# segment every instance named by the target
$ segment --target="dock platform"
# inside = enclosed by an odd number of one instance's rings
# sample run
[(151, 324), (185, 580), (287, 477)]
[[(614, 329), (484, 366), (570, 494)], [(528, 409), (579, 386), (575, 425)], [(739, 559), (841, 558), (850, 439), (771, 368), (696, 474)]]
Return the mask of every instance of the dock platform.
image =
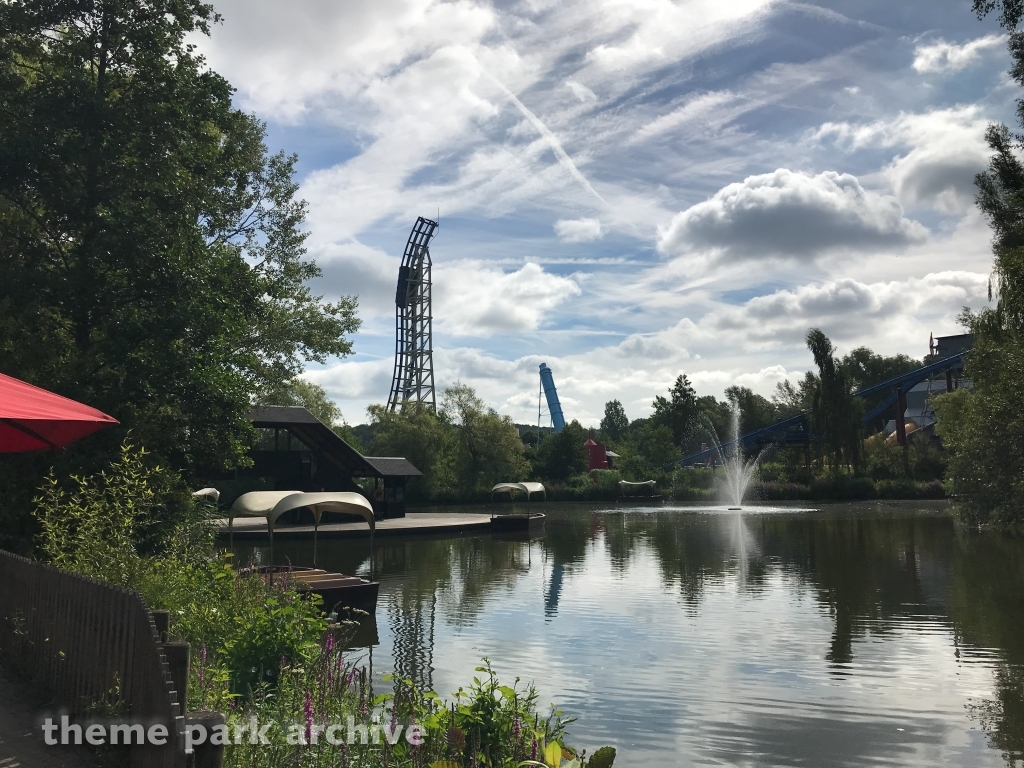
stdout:
[[(478, 532), (485, 533), (495, 530), (491, 523), (491, 516), (486, 514), (438, 513), (422, 513), (412, 512), (401, 518), (380, 520), (376, 524), (375, 537), (429, 534), (456, 534)], [(371, 534), (365, 521), (341, 523), (326, 523), (319, 526), (316, 536), (320, 539), (367, 538)], [(258, 517), (235, 518), (233, 526), (233, 538), (237, 541), (265, 540), (269, 538), (265, 518)], [(313, 525), (277, 525), (274, 531), (275, 541), (312, 539), (314, 532)], [(228, 520), (224, 519), (218, 522), (218, 537), (227, 539), (228, 535)]]

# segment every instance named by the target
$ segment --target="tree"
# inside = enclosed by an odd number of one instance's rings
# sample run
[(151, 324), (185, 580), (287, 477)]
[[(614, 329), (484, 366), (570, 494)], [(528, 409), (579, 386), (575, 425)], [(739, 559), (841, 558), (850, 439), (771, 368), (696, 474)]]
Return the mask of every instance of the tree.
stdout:
[(740, 429), (742, 435), (768, 426), (778, 420), (777, 411), (772, 402), (760, 395), (755, 394), (752, 390), (746, 387), (732, 386), (725, 390), (726, 400), (735, 403), (740, 407), (741, 422)]
[(832, 471), (837, 471), (841, 466), (852, 465), (855, 472), (859, 469), (861, 436), (860, 405), (853, 399), (849, 379), (838, 359), (834, 357), (834, 346), (820, 329), (812, 329), (807, 332), (806, 342), (818, 368), (818, 378), (812, 395), (811, 410), (811, 426), (818, 435), (824, 449), (831, 459)]
[[(44, 0), (14, 0), (0, 4), (0, 305), (0, 370), (113, 413), (140, 443), (181, 469), (198, 465), (229, 466), (243, 460), (253, 431), (244, 417), (260, 391), (301, 372), (303, 362), (351, 352), (348, 336), (358, 328), (353, 297), (326, 304), (305, 286), (320, 270), (303, 256), (305, 203), (295, 198), (294, 157), (267, 154), (264, 125), (231, 106), (232, 87), (196, 54), (188, 36), (207, 33), (218, 17), (200, 0), (101, 0), (67, 3)], [(115, 448), (124, 430), (100, 438)]]
[[(1019, 158), (1024, 139), (1003, 125), (990, 125), (985, 136), (993, 153), (988, 170), (976, 176), (977, 202), (992, 227), (995, 259), (993, 273), (995, 306), (974, 314), (966, 309), (960, 318), (975, 338), (966, 366), (966, 375), (973, 382), (974, 393), (959, 391), (936, 398), (936, 409), (941, 419), (938, 430), (950, 455), (946, 478), (971, 518), (1013, 524), (1024, 520), (1024, 406), (1024, 167)], [(1012, 61), (1010, 75), (1018, 84), (1024, 86), (1024, 35), (1018, 27), (1024, 13), (1024, 4), (1019, 0), (975, 0), (974, 9), (980, 17), (998, 9), (1000, 23), (1009, 33), (1008, 46)], [(1024, 100), (1018, 100), (1018, 124), (1024, 127)]]
[(626, 436), (629, 428), (629, 421), (621, 402), (616, 399), (605, 403), (604, 416), (600, 423), (600, 429), (603, 440), (613, 445)]
[(453, 488), (455, 484), (454, 460), (454, 440), (450, 426), (438, 417), (431, 408), (419, 403), (406, 403), (399, 412), (391, 412), (383, 405), (370, 405), (368, 412), (374, 427), (373, 440), (369, 447), (374, 455), (406, 457), (422, 474), (422, 478), (412, 478), (407, 487), (407, 492), (412, 500), (429, 500)]
[(686, 375), (680, 374), (669, 391), (669, 398), (656, 396), (653, 404), (653, 413), (650, 419), (653, 423), (666, 426), (672, 433), (675, 444), (679, 445), (686, 437), (688, 432), (692, 429), (694, 421), (699, 411), (696, 394)]
[(299, 378), (295, 378), (261, 394), (258, 401), (259, 405), (302, 406), (358, 451), (363, 452), (363, 444), (350, 425), (346, 423), (339, 407), (329, 398), (325, 389), (318, 385)]
[(662, 474), (666, 471), (666, 467), (680, 458), (680, 452), (675, 443), (671, 430), (665, 424), (657, 424), (652, 421), (644, 425), (630, 436), (629, 440), (621, 447), (622, 458), (617, 463), (617, 467), (626, 477), (636, 481), (645, 481)]
[(588, 455), (585, 446), (587, 434), (578, 421), (573, 420), (560, 431), (542, 439), (537, 455), (538, 469), (542, 477), (555, 481), (563, 481), (573, 476), (586, 472), (589, 465)]
[(919, 368), (923, 365), (922, 361), (903, 354), (888, 356), (880, 355), (863, 346), (855, 349), (843, 357), (840, 365), (848, 377), (854, 390), (860, 390), (888, 380)]
[(809, 413), (812, 406), (813, 394), (817, 386), (818, 379), (813, 372), (807, 371), (796, 387), (788, 380), (778, 383), (772, 398), (772, 402), (780, 419), (792, 417), (802, 412)]
[[(902, 354), (891, 356), (880, 355), (865, 347), (860, 347), (853, 350), (842, 358), (841, 367), (849, 379), (853, 390), (860, 390), (888, 380), (921, 367), (924, 362)], [(882, 402), (891, 393), (883, 392), (871, 398), (863, 400), (864, 409), (871, 410)], [(890, 416), (884, 413), (875, 419), (872, 426), (874, 431), (880, 431)]]
[(517, 429), (508, 416), (502, 416), (484, 404), (472, 388), (457, 382), (443, 391), (441, 404), (443, 417), (453, 430), (455, 450), (454, 466), (460, 492), (467, 496), (490, 490), (498, 482), (512, 482), (525, 479), (529, 471), (529, 465), (524, 456), (524, 448)]
[(329, 398), (325, 389), (319, 385), (297, 378), (280, 385), (261, 395), (258, 404), (263, 405), (290, 406), (300, 406), (305, 408), (327, 426), (332, 427), (343, 421), (342, 413), (339, 407)]

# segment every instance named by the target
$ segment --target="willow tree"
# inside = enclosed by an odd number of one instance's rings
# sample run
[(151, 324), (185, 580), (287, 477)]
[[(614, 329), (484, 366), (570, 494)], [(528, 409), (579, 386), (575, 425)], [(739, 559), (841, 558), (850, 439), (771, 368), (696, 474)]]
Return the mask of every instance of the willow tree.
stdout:
[(134, 431), (134, 439), (183, 468), (197, 463), (229, 466), (242, 458), (251, 432), (244, 415), (259, 392), (295, 377), (305, 361), (350, 353), (349, 335), (358, 327), (353, 297), (326, 304), (306, 284), (320, 272), (305, 256), (304, 202), (296, 198), (293, 157), (267, 153), (264, 125), (232, 105), (232, 86), (209, 68), (188, 41), (190, 35), (207, 33), (218, 18), (209, 5), (193, 0), (7, 0), (0, 9), (0, 370), (107, 410)]

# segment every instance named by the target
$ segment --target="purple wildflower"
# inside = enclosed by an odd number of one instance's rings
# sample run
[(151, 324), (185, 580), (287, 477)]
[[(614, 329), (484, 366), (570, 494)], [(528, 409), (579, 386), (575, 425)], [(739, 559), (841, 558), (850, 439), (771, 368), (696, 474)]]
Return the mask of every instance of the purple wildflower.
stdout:
[(325, 642), (325, 651), (329, 656), (332, 652), (334, 647), (334, 639), (333, 632), (328, 631)]
[(340, 768), (349, 768), (349, 762), (346, 743), (343, 740), (340, 745), (341, 761)]
[(205, 644), (202, 644), (200, 651), (200, 666), (198, 672), (198, 679), (200, 683), (204, 683), (204, 674), (207, 656), (207, 650)]
[(311, 743), (314, 721), (314, 711), (312, 698), (310, 693), (307, 689), (304, 694), (304, 709), (306, 728), (306, 737), (305, 741), (307, 744)]
[(512, 730), (514, 738), (519, 738), (521, 731), (521, 725), (520, 718), (516, 717), (513, 722), (513, 728)]
[(531, 754), (530, 760), (534, 761), (537, 759), (538, 747), (538, 743), (535, 738), (532, 743)]

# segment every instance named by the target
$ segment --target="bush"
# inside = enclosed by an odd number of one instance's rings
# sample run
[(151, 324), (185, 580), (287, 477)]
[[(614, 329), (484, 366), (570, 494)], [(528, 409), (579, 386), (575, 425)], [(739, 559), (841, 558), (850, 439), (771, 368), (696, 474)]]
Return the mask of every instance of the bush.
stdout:
[[(597, 751), (590, 760), (568, 746), (565, 728), (571, 721), (555, 710), (545, 719), (538, 714), (536, 690), (531, 686), (501, 685), (486, 658), (468, 690), (460, 689), (450, 704), (431, 692), (419, 691), (409, 679), (392, 679), (394, 692), (375, 696), (367, 669), (348, 663), (334, 634), (328, 634), (314, 659), (303, 667), (286, 667), (277, 689), (261, 688), (250, 701), (228, 713), (229, 726), (246, 725), (251, 718), (276, 725), (265, 734), (271, 743), (254, 745), (247, 740), (226, 746), (225, 768), (276, 768), (283, 765), (301, 765), (307, 768), (334, 768), (339, 765), (366, 766), (408, 766), (517, 768), (524, 765), (605, 768), (612, 767), (616, 751), (608, 746)], [(344, 727), (350, 722), (369, 725), (371, 743), (333, 744), (323, 734), (327, 725), (342, 724), (342, 733), (335, 732), (334, 741), (345, 741)], [(422, 744), (414, 745), (405, 737), (411, 725), (420, 729)], [(315, 744), (311, 734), (319, 732)]]
[[(54, 565), (139, 592), (152, 609), (168, 609), (172, 615), (171, 633), (200, 651), (201, 663), (192, 666), (197, 685), (192, 686), (193, 695), (201, 699), (197, 706), (219, 706), (233, 695), (245, 695), (259, 683), (276, 681), (280, 662), (300, 662), (310, 654), (328, 625), (317, 605), (291, 588), (286, 581), (271, 585), (265, 577), (240, 575), (226, 560), (213, 558), (214, 532), (207, 507), (187, 496), (173, 495), (179, 517), (174, 525), (161, 525), (161, 514), (168, 509), (167, 489), (181, 484), (170, 481), (173, 473), (146, 463), (146, 451), (123, 444), (119, 461), (97, 476), (72, 478), (67, 491), (51, 475), (37, 497), (35, 513), (41, 525), (40, 547)], [(151, 546), (152, 553), (146, 554), (143, 544)]]

